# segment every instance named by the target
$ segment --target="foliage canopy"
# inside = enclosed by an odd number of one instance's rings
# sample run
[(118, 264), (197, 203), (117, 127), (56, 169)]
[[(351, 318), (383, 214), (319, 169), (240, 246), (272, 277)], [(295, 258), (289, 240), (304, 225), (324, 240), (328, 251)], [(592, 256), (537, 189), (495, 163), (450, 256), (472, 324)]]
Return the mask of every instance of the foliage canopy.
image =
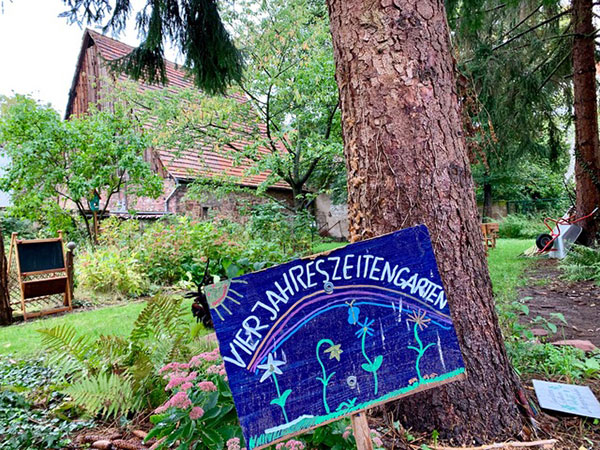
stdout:
[(259, 193), (265, 193), (267, 188), (278, 182), (284, 182), (292, 189), (296, 202), (294, 210), (298, 210), (310, 203), (311, 197), (308, 192), (321, 192), (334, 186), (339, 191), (345, 191), (340, 118), (332, 48), (325, 5), (305, 0), (256, 2), (246, 0), (225, 11), (230, 22), (234, 24), (234, 34), (248, 61), (245, 75), (228, 96), (211, 96), (193, 89), (174, 91), (170, 89), (147, 91), (139, 95), (134, 86), (117, 88), (119, 99), (127, 98), (137, 110), (141, 122), (154, 121), (155, 145), (185, 149), (203, 147), (234, 161), (234, 165), (244, 164), (252, 167), (239, 177), (211, 174), (210, 178), (197, 180), (192, 191), (213, 190), (215, 179), (224, 185), (242, 184), (245, 176), (266, 172), (271, 174), (259, 188)]
[(134, 119), (123, 106), (116, 104), (112, 110), (100, 111), (92, 108), (89, 115), (74, 118), (69, 121), (62, 121), (56, 111), (25, 96), (17, 95), (12, 98), (4, 98), (0, 104), (0, 142), (9, 162), (0, 179), (1, 188), (12, 193), (14, 214), (44, 223), (49, 219), (64, 216), (63, 207), (75, 207), (84, 221), (90, 238), (91, 228), (89, 219), (90, 203), (95, 196), (100, 197), (100, 215), (107, 211), (111, 197), (127, 185), (128, 194), (157, 197), (162, 190), (162, 182), (144, 159), (144, 152), (148, 145), (146, 137)]

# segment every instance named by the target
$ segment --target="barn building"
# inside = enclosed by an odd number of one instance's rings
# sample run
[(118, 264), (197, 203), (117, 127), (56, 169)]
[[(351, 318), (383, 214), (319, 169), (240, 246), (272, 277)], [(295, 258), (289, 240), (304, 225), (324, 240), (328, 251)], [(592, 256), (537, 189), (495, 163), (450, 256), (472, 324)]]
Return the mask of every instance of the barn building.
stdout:
[[(129, 211), (135, 211), (136, 217), (144, 219), (158, 218), (167, 214), (184, 213), (200, 218), (205, 218), (212, 214), (230, 218), (234, 220), (239, 219), (239, 208), (241, 201), (255, 203), (263, 200), (251, 194), (245, 193), (230, 194), (224, 197), (220, 196), (203, 195), (201, 200), (189, 200), (186, 196), (189, 184), (198, 177), (209, 178), (216, 176), (222, 176), (233, 179), (243, 187), (255, 189), (267, 178), (268, 172), (245, 176), (252, 163), (248, 160), (236, 164), (224, 154), (213, 152), (209, 145), (199, 142), (197, 147), (182, 150), (149, 148), (146, 152), (145, 159), (162, 178), (164, 187), (161, 196), (155, 199), (128, 195), (126, 186), (110, 200), (109, 209), (111, 215), (129, 217)], [(102, 84), (103, 80), (126, 79), (126, 75), (116, 75), (109, 70), (109, 63), (130, 53), (133, 47), (88, 29), (84, 33), (82, 44), (66, 108), (66, 118), (87, 113), (90, 103), (101, 102)], [(166, 65), (169, 88), (192, 88), (193, 84), (182, 70), (167, 60)], [(292, 204), (292, 193), (290, 187), (282, 181), (269, 187), (267, 192), (270, 196)], [(143, 90), (160, 88), (140, 82), (139, 86)], [(244, 145), (240, 137), (240, 144)], [(268, 149), (261, 149), (266, 153)]]

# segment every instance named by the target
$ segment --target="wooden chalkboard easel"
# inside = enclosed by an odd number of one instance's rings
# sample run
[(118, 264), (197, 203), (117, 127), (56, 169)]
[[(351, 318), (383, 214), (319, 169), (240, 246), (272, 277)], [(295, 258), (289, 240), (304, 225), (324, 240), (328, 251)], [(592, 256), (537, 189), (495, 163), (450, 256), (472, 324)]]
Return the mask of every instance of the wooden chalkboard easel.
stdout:
[[(58, 238), (26, 240), (19, 240), (16, 233), (12, 233), (9, 255), (8, 270), (10, 274), (12, 261), (14, 253), (21, 296), (21, 308), (24, 320), (31, 318), (72, 310), (71, 274), (67, 267), (61, 231)], [(26, 309), (27, 303), (39, 298), (63, 293), (63, 305), (56, 308), (28, 313)]]

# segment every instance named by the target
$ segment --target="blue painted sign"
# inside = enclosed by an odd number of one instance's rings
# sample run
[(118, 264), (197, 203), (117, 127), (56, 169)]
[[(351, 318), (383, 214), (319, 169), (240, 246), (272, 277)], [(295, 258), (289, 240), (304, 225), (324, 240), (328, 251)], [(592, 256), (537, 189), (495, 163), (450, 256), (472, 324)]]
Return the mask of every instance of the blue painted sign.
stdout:
[(427, 227), (419, 226), (351, 245), (322, 255), (306, 258), (209, 286), (206, 292), (233, 396), (248, 448), (260, 448), (343, 416), (428, 388), (463, 377), (465, 371), (446, 296), (440, 279)]

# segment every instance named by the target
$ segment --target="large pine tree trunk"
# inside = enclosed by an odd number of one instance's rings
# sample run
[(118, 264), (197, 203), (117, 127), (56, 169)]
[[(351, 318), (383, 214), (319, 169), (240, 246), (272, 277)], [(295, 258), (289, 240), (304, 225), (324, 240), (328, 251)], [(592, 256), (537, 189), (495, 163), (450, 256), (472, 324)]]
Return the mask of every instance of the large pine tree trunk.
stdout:
[[(576, 134), (575, 141), (576, 167), (575, 171), (576, 183), (576, 199), (577, 211), (579, 215), (588, 215), (595, 207), (600, 206), (600, 144), (598, 132), (598, 124), (596, 84), (594, 27), (592, 21), (592, 0), (573, 0), (573, 18), (575, 35), (572, 49), (575, 121)], [(597, 214), (595, 221), (592, 217), (582, 224), (586, 232), (586, 239), (589, 243), (597, 237), (600, 221)]]
[(0, 231), (0, 325), (8, 325), (12, 323), (12, 310), (10, 306), (10, 300), (8, 288), (8, 279), (7, 264), (2, 233)]
[(348, 174), (348, 198), (351, 239), (359, 240), (422, 223), (429, 227), (442, 278), (450, 300), (453, 317), (466, 364), (468, 379), (410, 397), (390, 406), (405, 425), (420, 429), (437, 429), (444, 437), (464, 441), (512, 437), (520, 432), (522, 421), (514, 399), (521, 385), (509, 362), (497, 321), (478, 217), (472, 178), (461, 126), (447, 23), (442, 0), (328, 0), (341, 105), (344, 143)]

